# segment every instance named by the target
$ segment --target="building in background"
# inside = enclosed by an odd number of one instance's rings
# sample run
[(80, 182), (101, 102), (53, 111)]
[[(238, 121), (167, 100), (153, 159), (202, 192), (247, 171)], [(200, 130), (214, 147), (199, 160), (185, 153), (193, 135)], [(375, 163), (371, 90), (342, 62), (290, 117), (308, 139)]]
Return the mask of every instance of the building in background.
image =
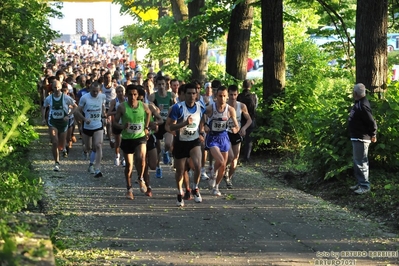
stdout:
[(87, 36), (91, 36), (95, 29), (100, 37), (106, 38), (106, 40), (110, 40), (114, 36), (122, 34), (122, 27), (126, 25), (130, 25), (134, 23), (134, 18), (129, 15), (120, 15), (120, 5), (114, 4), (110, 1), (102, 2), (87, 2), (82, 0), (79, 2), (71, 2), (67, 1), (63, 3), (63, 7), (61, 11), (64, 16), (62, 19), (50, 18), (50, 24), (52, 29), (58, 31), (62, 36), (54, 42), (64, 41), (69, 44), (73, 42), (80, 43), (80, 37), (84, 31)]

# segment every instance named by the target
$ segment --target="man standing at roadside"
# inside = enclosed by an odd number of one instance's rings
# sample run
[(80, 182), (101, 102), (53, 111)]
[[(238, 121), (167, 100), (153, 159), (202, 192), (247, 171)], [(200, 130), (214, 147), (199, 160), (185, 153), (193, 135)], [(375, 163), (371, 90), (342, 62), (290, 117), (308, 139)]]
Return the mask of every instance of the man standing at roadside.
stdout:
[(372, 114), (370, 104), (366, 96), (366, 87), (361, 83), (359, 83), (354, 86), (353, 95), (355, 102), (350, 113), (348, 126), (353, 149), (354, 173), (357, 181), (356, 185), (349, 187), (357, 194), (363, 194), (370, 191), (369, 173), (368, 150), (370, 143), (376, 143), (377, 126)]
[[(253, 142), (251, 134), (256, 126), (255, 118), (256, 120), (256, 109), (258, 105), (258, 99), (256, 94), (250, 92), (252, 85), (252, 81), (247, 79), (243, 83), (243, 91), (237, 96), (237, 101), (244, 103), (246, 106), (249, 114), (252, 120), (251, 126), (247, 128), (246, 133), (244, 139), (244, 143), (242, 159), (245, 162), (250, 162), (250, 155), (252, 150)], [(241, 124), (246, 124), (245, 116)]]

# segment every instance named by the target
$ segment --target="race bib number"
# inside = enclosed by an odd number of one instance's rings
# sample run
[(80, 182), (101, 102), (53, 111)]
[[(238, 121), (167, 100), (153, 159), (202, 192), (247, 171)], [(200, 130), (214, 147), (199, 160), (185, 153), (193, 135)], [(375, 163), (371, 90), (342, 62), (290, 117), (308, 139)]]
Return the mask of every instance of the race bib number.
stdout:
[(143, 130), (143, 126), (142, 124), (128, 123), (128, 127), (127, 127), (126, 131), (131, 134), (138, 134), (142, 132)]
[(212, 126), (211, 130), (213, 131), (220, 132), (225, 130), (226, 129), (227, 121), (221, 121), (213, 120), (212, 122)]
[(166, 120), (168, 115), (168, 105), (160, 104), (159, 106), (160, 112), (160, 116), (164, 119), (162, 120)]
[(196, 135), (195, 134), (197, 130), (190, 130), (189, 128), (185, 128), (183, 131), (183, 135), (190, 136)]
[(184, 141), (189, 141), (197, 139), (199, 136), (198, 132), (197, 127), (193, 128), (187, 127), (185, 127), (180, 130), (179, 139), (179, 140)]
[(64, 116), (64, 111), (62, 110), (56, 110), (52, 112), (52, 118), (55, 119), (63, 119), (65, 115)]
[(99, 120), (101, 120), (101, 114), (97, 113), (90, 113), (89, 115), (89, 119), (92, 121)]

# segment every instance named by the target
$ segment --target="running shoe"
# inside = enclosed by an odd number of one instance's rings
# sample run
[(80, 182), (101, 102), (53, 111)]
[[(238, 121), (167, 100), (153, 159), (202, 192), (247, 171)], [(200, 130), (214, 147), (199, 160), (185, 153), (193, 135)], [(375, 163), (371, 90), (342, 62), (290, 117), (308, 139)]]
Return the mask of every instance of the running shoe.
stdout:
[(151, 197), (152, 197), (152, 191), (151, 187), (147, 187), (147, 191), (145, 193), (146, 196)]
[(161, 167), (157, 167), (156, 170), (156, 178), (162, 178), (163, 176), (162, 175), (162, 171)]
[(192, 193), (194, 197), (194, 201), (197, 203), (201, 203), (202, 202), (202, 198), (198, 188), (193, 190), (192, 189)]
[(226, 185), (228, 189), (232, 189), (233, 187), (233, 185), (231, 179), (227, 177), (228, 178), (225, 178)]
[(97, 178), (104, 176), (103, 175), (101, 171), (100, 170), (96, 170), (95, 173), (94, 177)]
[(65, 149), (62, 151), (63, 155), (64, 158), (68, 158), (68, 153), (66, 149)]
[(120, 164), (120, 158), (118, 157), (117, 156), (114, 160), (114, 164), (115, 166), (119, 166)]
[(179, 194), (178, 193), (177, 198), (176, 205), (179, 207), (184, 207), (184, 203), (183, 196)]
[(212, 194), (216, 196), (221, 196), (222, 195), (220, 191), (218, 190), (220, 189), (213, 188), (213, 190)]
[(91, 174), (95, 174), (96, 173), (94, 167), (94, 165), (89, 165), (88, 172)]
[(163, 152), (163, 163), (166, 165), (170, 164), (171, 160), (170, 159), (169, 152)]
[(131, 187), (126, 193), (126, 198), (129, 199), (133, 200), (134, 199), (133, 190)]
[(57, 172), (60, 171), (60, 166), (59, 162), (56, 162), (54, 167), (53, 170)]
[(188, 188), (185, 192), (183, 199), (186, 200), (191, 200), (192, 199), (191, 194), (191, 190), (189, 189)]
[(121, 164), (124, 168), (126, 166), (126, 162), (124, 158), (122, 158), (121, 163)]
[(359, 195), (364, 194), (370, 192), (370, 189), (368, 188), (360, 187), (359, 185), (359, 188), (355, 190), (354, 189), (354, 193), (358, 194)]
[(209, 180), (209, 177), (207, 173), (206, 172), (205, 168), (202, 168), (201, 171), (201, 179), (204, 180)]
[(143, 193), (146, 193), (147, 191), (147, 187), (145, 183), (144, 179), (139, 179), (138, 182), (140, 187), (140, 191)]

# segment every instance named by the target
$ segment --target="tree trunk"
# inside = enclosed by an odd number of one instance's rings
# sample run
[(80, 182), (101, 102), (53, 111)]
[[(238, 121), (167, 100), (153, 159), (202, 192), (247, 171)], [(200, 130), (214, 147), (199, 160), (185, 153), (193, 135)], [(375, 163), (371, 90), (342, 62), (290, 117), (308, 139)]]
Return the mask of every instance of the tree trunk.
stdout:
[(362, 83), (369, 89), (371, 93), (376, 92), (381, 92), (386, 89), (387, 73), (387, 27), (388, 5), (388, 0), (357, 0), (356, 23), (356, 29), (355, 33), (356, 39), (355, 43), (356, 65), (356, 83)]
[[(163, 16), (167, 16), (168, 14), (168, 7), (163, 5), (162, 1), (161, 0), (158, 4), (158, 19), (162, 18)], [(161, 59), (163, 60), (159, 60), (159, 68), (160, 68), (164, 65), (165, 61), (165, 60)]]
[[(192, 71), (192, 76), (191, 78), (199, 81), (204, 82), (206, 78), (207, 66), (207, 43), (205, 39), (199, 37), (192, 41), (190, 43), (189, 67)], [(193, 0), (188, 3), (189, 17), (191, 19), (200, 14), (201, 8), (205, 7), (205, 0)]]
[(253, 21), (253, 6), (250, 4), (254, 3), (254, 0), (246, 0), (241, 3), (235, 6), (232, 12), (230, 23), (229, 32), (227, 41), (226, 60), (226, 72), (236, 78), (242, 80), (246, 79), (247, 70), (248, 54), (250, 39), (251, 32)]
[[(176, 22), (188, 20), (188, 8), (184, 0), (171, 0), (172, 12)], [(183, 61), (187, 67), (189, 63), (189, 44), (188, 37), (184, 37), (180, 39), (179, 59), (179, 63)]]
[(265, 101), (274, 94), (282, 92), (285, 86), (285, 65), (284, 44), (283, 21), (283, 4), (282, 0), (261, 0), (262, 33), (263, 61), (263, 99)]

